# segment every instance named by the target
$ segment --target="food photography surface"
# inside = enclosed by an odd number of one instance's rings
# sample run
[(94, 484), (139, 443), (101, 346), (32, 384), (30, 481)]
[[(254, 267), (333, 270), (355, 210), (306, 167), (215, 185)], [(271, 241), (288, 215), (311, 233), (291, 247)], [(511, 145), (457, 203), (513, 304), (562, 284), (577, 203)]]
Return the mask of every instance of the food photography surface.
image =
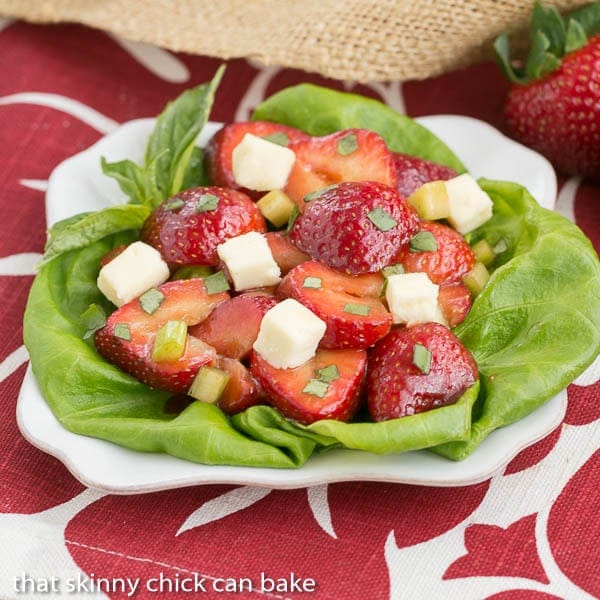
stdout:
[[(18, 542), (20, 550), (6, 558), (0, 597), (99, 593), (112, 598), (160, 594), (257, 597), (364, 595), (352, 574), (370, 553), (376, 561), (362, 568), (377, 597), (596, 598), (600, 584), (586, 557), (571, 544), (574, 505), (594, 513), (594, 468), (598, 454), (597, 382), (600, 347), (600, 272), (597, 209), (600, 168), (600, 3), (593, 3), (561, 16), (554, 8), (532, 3), (529, 54), (520, 57), (506, 34), (489, 41), (489, 60), (422, 80), (381, 83), (342, 82), (289, 68), (175, 53), (79, 25), (35, 25), (7, 19), (0, 30), (0, 42), (15, 65), (31, 56), (48, 70), (47, 78), (37, 66), (22, 84), (15, 78), (0, 96), (8, 148), (17, 139), (17, 158), (7, 162), (7, 198), (36, 194), (38, 207), (9, 202), (2, 275), (7, 282), (23, 280), (8, 302), (7, 335), (21, 339), (2, 362), (15, 439), (5, 470), (6, 510), (0, 516), (0, 530), (14, 538), (15, 518), (38, 533)], [(250, 541), (272, 525), (284, 544), (289, 521), (300, 512), (312, 547), (332, 555), (326, 564), (285, 551), (275, 556)], [(238, 529), (250, 553), (234, 569), (210, 553), (233, 544)], [(145, 550), (130, 535), (143, 524), (139, 502), (154, 511), (148, 527), (157, 547)], [(347, 577), (340, 578), (339, 563), (371, 528), (374, 540), (347, 563)], [(55, 558), (34, 568), (28, 558), (44, 548), (55, 548)], [(65, 62), (77, 77), (63, 81), (47, 57)], [(161, 530), (162, 499), (181, 501)], [(184, 559), (179, 537), (189, 537), (198, 557)], [(94, 51), (83, 61), (71, 57), (85, 38)], [(25, 470), (10, 466), (18, 448), (29, 458)], [(42, 503), (25, 499), (40, 476)], [(37, 241), (34, 250), (22, 230), (29, 219)], [(109, 518), (105, 535), (86, 520)], [(125, 528), (118, 531), (109, 514), (124, 514)], [(425, 568), (417, 566), (444, 544), (445, 549)], [(55, 534), (41, 533), (46, 511)], [(38, 151), (31, 140), (51, 127)], [(210, 529), (216, 537), (210, 550), (202, 535)], [(509, 566), (501, 556), (509, 551), (516, 557)], [(599, 522), (590, 516), (589, 538)], [(349, 513), (345, 496), (356, 499)]]

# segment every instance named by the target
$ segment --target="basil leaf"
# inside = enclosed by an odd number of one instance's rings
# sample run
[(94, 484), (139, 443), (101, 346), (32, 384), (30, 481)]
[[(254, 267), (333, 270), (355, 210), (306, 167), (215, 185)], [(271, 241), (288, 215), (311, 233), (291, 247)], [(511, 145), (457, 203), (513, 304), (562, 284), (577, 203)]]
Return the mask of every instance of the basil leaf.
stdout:
[(94, 213), (84, 213), (70, 218), (63, 222), (59, 222), (50, 229), (44, 255), (39, 266), (44, 265), (62, 254), (69, 251), (82, 248), (91, 244), (110, 234), (130, 230), (139, 230), (150, 213), (150, 209), (144, 206), (131, 204), (112, 206)]
[(391, 151), (409, 154), (452, 167), (459, 173), (465, 172), (466, 168), (448, 147), (431, 132), (407, 116), (399, 114), (381, 102), (354, 94), (337, 91), (311, 84), (299, 84), (285, 89), (273, 95), (258, 106), (252, 115), (252, 119), (278, 122), (296, 127), (314, 136), (318, 136), (346, 129), (363, 128), (375, 131), (384, 138)]
[(128, 197), (130, 203), (141, 204), (148, 205), (148, 200), (146, 196), (145, 170), (134, 162), (128, 159), (112, 163), (107, 162), (106, 158), (101, 156), (101, 167), (104, 174), (115, 179), (121, 189)]
[(224, 66), (221, 66), (210, 82), (185, 91), (178, 97), (167, 105), (157, 120), (155, 127), (149, 138), (145, 156), (146, 165), (156, 161), (156, 185), (164, 199), (173, 195), (180, 191), (193, 155), (196, 139), (206, 122), (213, 102), (215, 93), (224, 72)]

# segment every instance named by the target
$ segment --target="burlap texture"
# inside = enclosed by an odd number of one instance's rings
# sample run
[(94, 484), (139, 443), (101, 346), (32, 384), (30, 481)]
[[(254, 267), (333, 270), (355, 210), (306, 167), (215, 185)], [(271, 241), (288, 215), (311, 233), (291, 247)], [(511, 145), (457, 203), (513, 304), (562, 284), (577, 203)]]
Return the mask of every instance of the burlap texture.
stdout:
[[(77, 22), (113, 32), (131, 40), (148, 42), (168, 49), (228, 59), (240, 57), (253, 58), (264, 64), (297, 68), (341, 80), (370, 81), (421, 79), (489, 57), (492, 40), (502, 31), (524, 32), (529, 21), (534, 0), (472, 0), (208, 0), (0, 0), (0, 15), (20, 18), (34, 22)], [(586, 0), (550, 0), (544, 3), (566, 10), (585, 4)]]

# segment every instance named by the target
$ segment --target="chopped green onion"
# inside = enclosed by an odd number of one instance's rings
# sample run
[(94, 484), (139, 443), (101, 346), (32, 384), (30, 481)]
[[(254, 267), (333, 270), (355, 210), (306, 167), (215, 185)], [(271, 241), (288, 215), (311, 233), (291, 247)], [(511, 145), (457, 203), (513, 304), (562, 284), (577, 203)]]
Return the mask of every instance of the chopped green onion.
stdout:
[(285, 132), (278, 132), (262, 136), (262, 139), (266, 140), (281, 146), (287, 146), (289, 142), (289, 138)]
[(208, 295), (211, 295), (219, 293), (224, 292), (230, 289), (230, 285), (223, 271), (219, 271), (203, 279), (206, 290)]
[(342, 156), (346, 156), (353, 153), (359, 148), (358, 141), (356, 134), (352, 132), (339, 139), (337, 143), (337, 150), (338, 154)]
[(421, 219), (432, 220), (444, 219), (450, 216), (450, 206), (446, 186), (444, 181), (432, 181), (424, 184), (409, 196), (407, 200), (415, 209)]
[(354, 303), (346, 303), (343, 309), (346, 313), (363, 316), (367, 316), (370, 312), (371, 308), (370, 306), (364, 304)]
[(476, 262), (473, 267), (462, 279), (462, 281), (469, 290), (473, 296), (477, 296), (484, 288), (490, 276), (488, 271), (484, 264), (480, 262)]
[(127, 323), (116, 323), (113, 330), (113, 335), (118, 338), (122, 339), (126, 341), (131, 341), (131, 334), (129, 326)]
[(501, 238), (496, 244), (493, 249), (495, 254), (498, 255), (508, 250), (508, 244), (505, 239)]
[(151, 315), (157, 310), (164, 300), (165, 298), (164, 294), (156, 288), (151, 288), (139, 297), (139, 301), (142, 309), (148, 314)]
[(230, 379), (230, 373), (214, 367), (201, 367), (193, 381), (187, 394), (198, 400), (209, 403), (214, 404), (219, 400), (228, 384)]
[(281, 190), (272, 190), (257, 200), (256, 205), (264, 217), (268, 220), (277, 228), (283, 227), (288, 221), (296, 205), (294, 201)]
[(339, 369), (336, 364), (332, 364), (322, 368), (321, 369), (317, 369), (316, 374), (319, 380), (328, 383), (332, 382), (340, 377)]
[(415, 343), (413, 349), (413, 364), (424, 374), (428, 374), (430, 370), (431, 366), (431, 359), (432, 355), (429, 349), (423, 345), (419, 343)]
[(200, 213), (209, 211), (214, 210), (218, 207), (219, 197), (213, 194), (202, 194), (198, 200), (195, 209), (195, 213)]
[(322, 285), (322, 280), (320, 277), (306, 276), (303, 283), (303, 288), (320, 289), (321, 289)]
[(436, 240), (434, 236), (431, 232), (427, 231), (420, 231), (412, 237), (409, 243), (409, 248), (410, 252), (416, 252), (437, 251), (438, 248)]
[(310, 379), (306, 385), (301, 392), (308, 394), (321, 398), (325, 397), (329, 388), (329, 384), (327, 382), (317, 379)]
[(481, 239), (472, 246), (472, 249), (476, 260), (482, 263), (487, 266), (491, 265), (495, 259), (495, 255), (494, 250), (490, 245), (485, 239)]
[(169, 200), (163, 204), (163, 209), (169, 211), (174, 211), (179, 209), (183, 207), (185, 203), (183, 199), (179, 198), (172, 198), (174, 199)]
[(187, 324), (183, 321), (175, 320), (168, 321), (157, 331), (152, 350), (151, 356), (154, 361), (161, 362), (170, 362), (178, 359), (184, 354), (187, 337)]
[(376, 227), (382, 232), (386, 232), (397, 226), (397, 221), (380, 207), (376, 207), (367, 214), (367, 216)]
[(88, 339), (98, 330), (105, 326), (106, 322), (106, 316), (104, 310), (99, 305), (92, 303), (82, 314), (80, 317), (86, 329), (82, 339)]

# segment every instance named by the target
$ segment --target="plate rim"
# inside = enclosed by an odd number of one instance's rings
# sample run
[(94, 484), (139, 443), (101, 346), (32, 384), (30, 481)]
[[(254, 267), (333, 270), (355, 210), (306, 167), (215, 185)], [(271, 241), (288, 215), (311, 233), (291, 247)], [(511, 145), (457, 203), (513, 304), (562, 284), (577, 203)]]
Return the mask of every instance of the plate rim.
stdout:
[[(314, 475), (310, 464), (337, 453), (351, 453), (359, 451), (341, 449), (311, 457), (307, 463), (296, 469), (266, 468), (199, 464), (163, 454), (144, 453), (128, 449), (98, 438), (76, 434), (64, 428), (53, 414), (40, 391), (29, 363), (18, 397), (16, 409), (17, 424), (22, 434), (31, 444), (61, 461), (75, 478), (88, 487), (115, 494), (128, 494), (147, 493), (197, 485), (224, 484), (261, 486), (276, 489), (288, 489), (353, 480), (410, 484), (437, 487), (459, 487), (476, 484), (488, 479), (509, 463), (519, 452), (542, 439), (560, 425), (566, 412), (567, 398), (565, 389), (523, 419), (491, 433), (481, 446), (503, 435), (511, 428), (520, 427), (541, 414), (545, 415), (545, 425), (537, 430), (535, 436), (522, 439), (487, 464), (467, 477), (442, 480), (423, 476), (405, 476), (395, 473), (378, 473), (372, 470)], [(90, 469), (82, 468), (64, 448), (39, 434), (32, 425), (26, 393), (37, 390), (38, 397), (68, 440), (73, 436), (100, 447), (115, 448), (137, 457), (168, 457), (168, 461), (180, 462), (198, 473), (183, 477), (129, 484), (125, 482), (118, 484), (100, 480)], [(142, 118), (125, 122), (87, 148), (65, 159), (54, 168), (49, 178), (45, 204), (48, 226), (56, 221), (52, 203), (57, 184), (64, 172), (80, 161), (89, 159), (114, 143), (124, 132), (138, 128), (149, 130), (155, 118)], [(447, 122), (479, 128), (488, 135), (499, 136), (505, 144), (519, 148), (532, 158), (539, 161), (540, 168), (548, 177), (548, 197), (554, 192), (554, 198), (544, 198), (544, 204), (554, 203), (556, 196), (556, 177), (551, 166), (541, 155), (512, 140), (488, 123), (472, 117), (446, 114), (421, 117), (414, 119), (425, 126)], [(222, 124), (209, 121), (198, 139), (199, 146)], [(450, 469), (452, 465), (463, 465), (473, 457), (477, 460), (481, 445), (464, 461), (454, 462), (439, 456)], [(393, 456), (404, 457), (426, 452), (428, 458), (434, 454), (423, 450)], [(376, 461), (383, 456), (361, 452)], [(290, 478), (285, 479), (285, 472), (295, 474)], [(259, 475), (267, 470), (269, 477)], [(240, 470), (244, 476), (234, 476)]]

